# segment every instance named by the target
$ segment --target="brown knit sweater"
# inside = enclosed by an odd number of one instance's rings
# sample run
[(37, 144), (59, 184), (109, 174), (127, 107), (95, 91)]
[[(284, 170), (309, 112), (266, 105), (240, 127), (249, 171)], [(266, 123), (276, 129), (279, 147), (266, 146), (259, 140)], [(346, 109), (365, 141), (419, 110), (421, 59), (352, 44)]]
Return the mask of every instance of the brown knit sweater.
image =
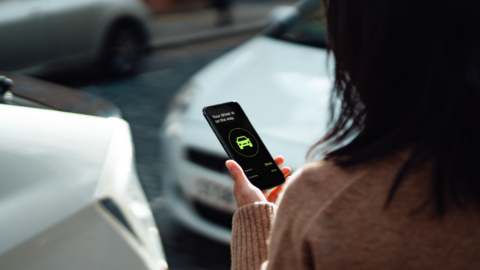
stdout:
[(426, 168), (408, 176), (398, 190), (391, 205), (385, 209), (385, 201), (396, 173), (405, 159), (397, 156), (348, 169), (342, 169), (329, 162), (323, 162), (308, 164), (294, 175), (288, 185), (277, 210), (275, 205), (268, 203), (251, 204), (240, 208), (234, 216), (232, 236), (232, 269), (238, 270), (255, 269), (287, 269), (291, 270), (306, 269), (480, 269), (480, 212), (472, 207), (462, 210), (452, 207), (447, 208), (447, 215), (442, 219), (432, 218), (433, 206), (429, 205), (421, 211), (414, 212), (430, 195), (430, 170)]

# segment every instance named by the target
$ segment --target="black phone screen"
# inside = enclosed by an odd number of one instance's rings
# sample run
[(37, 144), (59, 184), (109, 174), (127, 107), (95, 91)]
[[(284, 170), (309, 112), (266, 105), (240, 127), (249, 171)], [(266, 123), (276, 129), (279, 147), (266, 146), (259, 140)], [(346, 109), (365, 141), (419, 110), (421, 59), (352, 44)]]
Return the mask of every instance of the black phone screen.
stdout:
[(262, 190), (268, 189), (283, 184), (285, 180), (283, 175), (257, 133), (239, 104), (235, 102), (230, 102), (203, 108), (204, 115), (220, 141), (230, 158), (234, 159), (243, 169), (245, 174), (252, 184)]

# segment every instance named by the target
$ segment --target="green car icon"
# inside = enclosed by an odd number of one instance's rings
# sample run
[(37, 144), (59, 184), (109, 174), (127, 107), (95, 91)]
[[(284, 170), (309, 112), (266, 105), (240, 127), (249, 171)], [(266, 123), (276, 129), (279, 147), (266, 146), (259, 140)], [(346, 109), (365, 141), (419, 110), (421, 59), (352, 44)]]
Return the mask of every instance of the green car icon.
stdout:
[(239, 136), (241, 137), (237, 137), (236, 142), (242, 151), (244, 147), (247, 146), (253, 147), (252, 143), (251, 143), (250, 139), (245, 136)]

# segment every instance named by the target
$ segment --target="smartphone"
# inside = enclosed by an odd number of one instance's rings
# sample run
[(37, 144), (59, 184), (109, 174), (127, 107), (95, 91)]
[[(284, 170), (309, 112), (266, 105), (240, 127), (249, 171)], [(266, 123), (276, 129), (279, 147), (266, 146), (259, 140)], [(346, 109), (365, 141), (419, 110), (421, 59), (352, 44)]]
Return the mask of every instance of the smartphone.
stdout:
[(239, 104), (235, 101), (206, 107), (203, 110), (204, 116), (220, 142), (229, 157), (237, 162), (243, 169), (246, 176), (252, 184), (262, 190), (266, 190), (280, 185), (285, 182), (285, 177), (278, 167), (244, 112)]

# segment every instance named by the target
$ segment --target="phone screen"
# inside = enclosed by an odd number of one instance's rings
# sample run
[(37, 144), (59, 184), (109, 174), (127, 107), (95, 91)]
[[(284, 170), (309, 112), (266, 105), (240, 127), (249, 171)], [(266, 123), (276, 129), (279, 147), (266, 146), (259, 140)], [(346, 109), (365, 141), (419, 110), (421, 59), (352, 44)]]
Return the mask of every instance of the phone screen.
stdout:
[(204, 108), (203, 113), (230, 158), (234, 159), (243, 169), (245, 174), (252, 184), (263, 190), (268, 189), (283, 184), (285, 180), (283, 175), (257, 133), (239, 104), (235, 102), (229, 102)]

